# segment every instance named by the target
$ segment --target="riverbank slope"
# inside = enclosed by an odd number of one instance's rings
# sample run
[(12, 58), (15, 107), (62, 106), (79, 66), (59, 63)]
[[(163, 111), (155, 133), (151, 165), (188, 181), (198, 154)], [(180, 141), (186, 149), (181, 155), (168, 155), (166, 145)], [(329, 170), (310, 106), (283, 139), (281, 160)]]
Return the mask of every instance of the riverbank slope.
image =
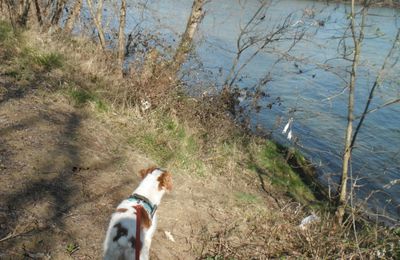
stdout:
[[(197, 99), (187, 96), (180, 88), (157, 100), (158, 91), (151, 99), (140, 95), (143, 87), (134, 75), (117, 76), (110, 66), (111, 54), (104, 54), (87, 39), (41, 34), (33, 30), (13, 32), (8, 22), (0, 22), (0, 106), (1, 135), (0, 166), (2, 184), (0, 191), (0, 259), (89, 259), (101, 257), (102, 243), (109, 218), (118, 202), (130, 194), (139, 181), (138, 170), (151, 165), (159, 165), (173, 172), (174, 184), (173, 192), (165, 197), (159, 209), (159, 225), (152, 244), (151, 259), (260, 259), (288, 257), (323, 258), (353, 257), (358, 255), (394, 258), (399, 255), (399, 232), (377, 226), (355, 226), (350, 215), (344, 227), (335, 227), (330, 211), (326, 210), (288, 164), (274, 143), (248, 134), (235, 125), (225, 111), (215, 106), (220, 97)], [(302, 219), (312, 213), (317, 214), (322, 220), (304, 229), (298, 227)]]

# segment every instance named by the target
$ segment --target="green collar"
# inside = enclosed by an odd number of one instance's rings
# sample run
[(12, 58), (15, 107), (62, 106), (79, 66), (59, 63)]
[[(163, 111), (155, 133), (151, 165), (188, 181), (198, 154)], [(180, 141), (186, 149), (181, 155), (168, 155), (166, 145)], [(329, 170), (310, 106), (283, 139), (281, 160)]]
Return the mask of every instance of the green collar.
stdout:
[(133, 193), (135, 194), (130, 195), (128, 198), (129, 201), (136, 201), (138, 204), (143, 206), (143, 207), (147, 212), (152, 219), (157, 209), (157, 205), (153, 205), (147, 198), (141, 195), (137, 194)]

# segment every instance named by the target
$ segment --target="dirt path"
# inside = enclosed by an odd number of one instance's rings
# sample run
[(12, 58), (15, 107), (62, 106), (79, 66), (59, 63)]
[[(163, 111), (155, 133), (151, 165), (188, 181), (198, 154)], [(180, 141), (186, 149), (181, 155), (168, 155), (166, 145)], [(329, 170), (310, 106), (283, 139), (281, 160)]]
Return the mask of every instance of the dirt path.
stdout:
[[(130, 194), (139, 181), (137, 171), (154, 163), (123, 143), (124, 137), (112, 125), (99, 118), (73, 106), (62, 95), (50, 94), (45, 97), (36, 93), (27, 94), (9, 99), (0, 103), (0, 174), (1, 178), (0, 195), (0, 240), (0, 259), (99, 259), (102, 252), (102, 243), (110, 215), (119, 201)], [(151, 252), (152, 259), (195, 259), (201, 252), (202, 246), (198, 241), (202, 240), (202, 230), (218, 225), (215, 217), (232, 203), (225, 186), (215, 176), (206, 179), (190, 177), (183, 174), (174, 174), (174, 191), (164, 199), (159, 209), (159, 225), (153, 241)], [(173, 235), (175, 242), (168, 240), (165, 234), (166, 230)]]

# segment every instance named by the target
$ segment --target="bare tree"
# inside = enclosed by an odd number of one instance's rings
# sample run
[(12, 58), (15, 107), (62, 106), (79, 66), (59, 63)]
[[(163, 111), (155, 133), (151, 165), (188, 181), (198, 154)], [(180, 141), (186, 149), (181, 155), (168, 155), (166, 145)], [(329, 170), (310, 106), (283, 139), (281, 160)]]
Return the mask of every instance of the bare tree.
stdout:
[[(383, 79), (383, 76), (387, 67), (390, 59), (394, 54), (397, 49), (396, 47), (399, 43), (400, 39), (400, 28), (399, 28), (393, 42), (392, 46), (390, 50), (386, 56), (382, 66), (379, 71), (375, 79), (372, 87), (369, 92), (368, 99), (366, 103), (363, 111), (360, 117), (360, 119), (357, 125), (352, 138), (351, 147), (354, 147), (355, 141), (367, 115), (371, 113), (375, 112), (383, 108), (400, 102), (400, 98), (395, 98), (387, 101), (383, 104), (373, 109), (369, 109), (374, 96), (375, 92), (380, 85)], [(389, 66), (394, 67), (398, 60), (398, 58)]]
[(120, 17), (119, 33), (118, 48), (118, 61), (121, 72), (121, 76), (122, 76), (123, 70), (124, 61), (125, 53), (125, 33), (126, 13), (126, 0), (121, 0)]
[(17, 3), (15, 1), (11, 0), (6, 0), (6, 3), (8, 11), (10, 21), (13, 28), (15, 29), (17, 25), (17, 16), (18, 18)]
[(191, 51), (194, 36), (197, 30), (199, 25), (204, 17), (205, 13), (203, 8), (207, 0), (194, 0), (192, 6), (191, 13), (188, 20), (184, 34), (183, 34), (179, 45), (174, 56), (173, 61), (173, 66), (177, 73), (177, 71), (186, 59), (187, 54)]
[(350, 81), (348, 87), (349, 94), (348, 95), (347, 121), (347, 125), (345, 135), (344, 152), (342, 162), (342, 169), (340, 186), (339, 190), (338, 205), (336, 213), (337, 220), (339, 224), (342, 224), (343, 217), (345, 212), (345, 208), (347, 203), (347, 189), (348, 177), (352, 148), (351, 144), (352, 142), (353, 129), (354, 113), (354, 104), (355, 82), (357, 75), (357, 70), (359, 62), (361, 48), (361, 44), (364, 38), (364, 34), (365, 22), (367, 11), (367, 5), (364, 5), (362, 12), (362, 18), (360, 27), (360, 31), (357, 33), (356, 17), (355, 4), (355, 0), (352, 0), (351, 5), (351, 9), (349, 17), (350, 21), (351, 38), (352, 38), (354, 49), (352, 53), (352, 62), (350, 76)]
[(63, 9), (65, 7), (67, 0), (61, 0), (57, 1), (53, 14), (52, 18), (51, 19), (51, 25), (54, 26), (54, 25), (58, 26), (59, 22), (60, 21)]
[(99, 41), (102, 48), (104, 51), (106, 48), (106, 43), (103, 29), (102, 24), (102, 12), (103, 0), (99, 0), (98, 3), (96, 14), (95, 16), (93, 6), (92, 1), (92, 0), (87, 0), (88, 6), (92, 17), (98, 32)]
[(43, 24), (43, 21), (40, 5), (38, 1), (39, 0), (34, 0), (35, 7), (37, 20), (40, 26), (44, 25)]
[[(291, 49), (304, 37), (307, 28), (298, 24), (294, 23), (292, 18), (293, 14), (289, 14), (280, 21), (277, 21), (271, 24), (271, 18), (267, 15), (271, 2), (270, 0), (261, 0), (253, 13), (244, 24), (239, 24), (240, 31), (236, 39), (236, 48), (231, 67), (223, 83), (223, 87), (221, 95), (223, 103), (228, 107), (225, 108), (237, 117), (236, 110), (238, 102), (237, 98), (239, 95), (237, 89), (233, 88), (238, 79), (242, 76), (245, 69), (256, 57), (262, 53), (271, 53), (275, 56), (279, 56), (275, 62), (276, 65), (284, 56), (286, 60), (289, 58)], [(268, 71), (264, 76), (260, 77), (259, 82), (253, 86), (255, 88), (253, 92), (247, 92), (246, 98), (250, 100), (251, 108), (255, 108), (259, 112), (261, 108), (258, 104), (259, 99), (267, 94), (260, 90), (259, 88), (270, 81), (270, 74)], [(284, 50), (278, 50), (275, 44), (281, 41), (291, 41), (291, 44)], [(240, 107), (240, 113), (245, 111), (244, 107)], [(244, 1), (243, 8), (246, 8)]]
[(75, 22), (76, 18), (80, 15), (83, 1), (81, 0), (76, 0), (71, 10), (71, 12), (67, 19), (65, 24), (64, 31), (67, 33), (71, 33), (74, 27)]
[[(348, 86), (348, 92), (347, 125), (345, 134), (344, 151), (342, 161), (342, 165), (341, 180), (339, 188), (338, 206), (336, 211), (336, 215), (338, 224), (342, 224), (343, 218), (347, 203), (347, 189), (352, 151), (355, 145), (356, 140), (362, 126), (367, 115), (380, 109), (396, 103), (400, 102), (399, 98), (392, 99), (373, 109), (369, 109), (374, 96), (375, 91), (382, 82), (384, 73), (389, 63), (390, 59), (396, 51), (400, 35), (400, 29), (398, 29), (391, 48), (384, 60), (383, 64), (380, 69), (369, 92), (368, 98), (361, 114), (357, 119), (359, 120), (354, 131), (353, 122), (355, 119), (354, 110), (355, 88), (356, 87), (355, 82), (358, 75), (357, 70), (361, 54), (361, 44), (364, 39), (365, 22), (370, 1), (364, 0), (361, 12), (361, 21), (359, 26), (356, 25), (356, 21), (355, 0), (352, 0), (351, 5), (351, 11), (349, 16), (350, 22), (349, 26), (351, 33), (351, 38), (353, 42), (353, 47), (351, 63), (350, 80)], [(396, 58), (395, 61), (389, 66), (394, 67), (398, 60)]]
[[(239, 34), (236, 41), (236, 54), (232, 61), (232, 65), (226, 78), (225, 77), (224, 88), (231, 88), (246, 66), (259, 54), (263, 51), (266, 51), (270, 44), (283, 40), (292, 40), (293, 44), (285, 51), (286, 55), (294, 46), (297, 43), (302, 39), (305, 33), (304, 28), (298, 27), (294, 27), (292, 21), (292, 14), (287, 15), (282, 23), (272, 27), (272, 29), (266, 28), (267, 22), (267, 12), (271, 1), (267, 0), (262, 0), (256, 10), (243, 27), (241, 25)], [(297, 30), (291, 35), (288, 33), (293, 30)]]
[(25, 1), (21, 1), (21, 7), (22, 11), (19, 16), (18, 20), (18, 24), (21, 26), (25, 27), (27, 24), (29, 12), (30, 11), (31, 1), (29, 0), (23, 0)]

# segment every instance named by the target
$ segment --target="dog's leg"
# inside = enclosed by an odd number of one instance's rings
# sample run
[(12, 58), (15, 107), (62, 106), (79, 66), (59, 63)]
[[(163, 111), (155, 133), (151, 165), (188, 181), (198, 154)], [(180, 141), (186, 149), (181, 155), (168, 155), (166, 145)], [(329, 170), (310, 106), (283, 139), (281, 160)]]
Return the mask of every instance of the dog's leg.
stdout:
[(157, 217), (155, 214), (153, 218), (152, 224), (149, 229), (145, 232), (144, 241), (140, 257), (140, 260), (148, 260), (150, 255), (150, 248), (152, 240), (152, 238), (155, 232), (157, 223)]

